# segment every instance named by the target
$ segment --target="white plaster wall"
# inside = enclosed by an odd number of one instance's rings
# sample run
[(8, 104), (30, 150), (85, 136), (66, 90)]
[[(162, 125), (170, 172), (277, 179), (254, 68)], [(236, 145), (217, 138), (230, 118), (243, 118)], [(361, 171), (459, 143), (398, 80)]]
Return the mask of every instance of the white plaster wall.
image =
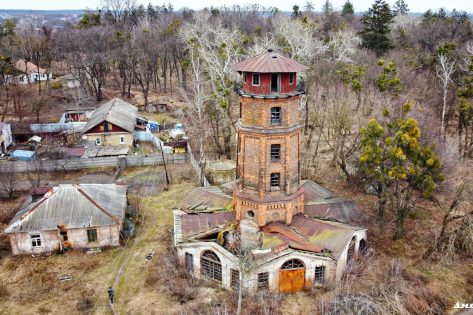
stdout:
[(178, 256), (183, 267), (184, 266), (185, 260), (185, 253), (193, 254), (193, 260), (194, 276), (198, 278), (202, 278), (200, 267), (200, 258), (202, 253), (206, 250), (210, 250), (217, 254), (221, 262), (222, 266), (222, 285), (224, 288), (231, 289), (231, 273), (230, 269), (238, 269), (238, 262), (236, 257), (231, 253), (224, 248), (213, 242), (198, 242), (192, 243), (181, 244), (177, 246), (177, 250)]
[[(28, 232), (14, 233), (10, 235), (10, 241), (13, 255), (26, 254), (34, 254), (54, 252), (59, 250), (59, 240), (56, 229), (55, 231)], [(110, 246), (119, 246), (120, 242), (119, 225), (107, 226), (86, 228), (68, 229), (68, 239), (72, 244), (72, 248), (88, 248)], [(89, 243), (87, 237), (87, 229), (92, 229), (97, 228), (97, 241)], [(31, 234), (41, 234), (41, 247), (37, 247), (33, 248), (31, 242)]]
[[(347, 262), (347, 255), (349, 244), (351, 242), (348, 242), (345, 247), (345, 248), (340, 256), (337, 261), (336, 274), (336, 279), (335, 277), (336, 282), (340, 281), (346, 268)], [(354, 236), (356, 237), (355, 248), (355, 258), (359, 253), (359, 243), (363, 238), (366, 242), (367, 235), (366, 230), (357, 230), (359, 231), (355, 231)]]
[[(325, 286), (330, 287), (334, 285), (336, 269), (336, 263), (332, 258), (313, 255), (294, 251), (276, 258), (259, 266), (255, 266), (253, 270), (245, 276), (243, 287), (250, 292), (257, 292), (257, 281), (258, 273), (265, 272), (269, 272), (269, 287), (271, 291), (279, 291), (279, 271), (282, 264), (288, 260), (296, 258), (302, 260), (306, 267), (305, 274), (305, 282), (306, 288), (310, 288), (313, 284), (316, 266), (326, 266)], [(198, 242), (190, 243), (182, 243), (176, 246), (180, 262), (184, 267), (185, 261), (185, 253), (193, 254), (193, 262), (194, 276), (201, 278), (200, 261), (201, 253), (206, 250), (211, 250), (217, 254), (222, 264), (222, 286), (227, 289), (231, 289), (231, 269), (238, 269), (238, 258), (214, 242)]]
[(279, 291), (279, 272), (282, 265), (287, 261), (293, 259), (299, 259), (305, 264), (305, 287), (309, 288), (314, 285), (315, 269), (316, 266), (326, 266), (325, 277), (325, 286), (329, 286), (333, 285), (336, 265), (334, 260), (332, 258), (314, 255), (296, 251), (291, 251), (290, 253), (283, 255), (263, 264), (263, 265), (257, 267), (246, 277), (245, 286), (250, 292), (257, 292), (257, 277), (258, 273), (267, 272), (269, 273), (269, 287), (271, 291)]

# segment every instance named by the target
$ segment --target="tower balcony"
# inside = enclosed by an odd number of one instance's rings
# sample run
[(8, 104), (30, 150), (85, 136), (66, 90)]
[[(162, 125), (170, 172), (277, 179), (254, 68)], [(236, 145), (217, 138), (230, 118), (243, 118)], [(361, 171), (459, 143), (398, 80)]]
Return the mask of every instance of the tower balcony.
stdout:
[(306, 89), (305, 84), (301, 82), (302, 83), (298, 83), (296, 89), (289, 91), (285, 92), (271, 91), (264, 92), (260, 91), (249, 91), (245, 89), (239, 84), (234, 84), (234, 92), (241, 97), (245, 97), (261, 99), (285, 99), (301, 95), (306, 94)]

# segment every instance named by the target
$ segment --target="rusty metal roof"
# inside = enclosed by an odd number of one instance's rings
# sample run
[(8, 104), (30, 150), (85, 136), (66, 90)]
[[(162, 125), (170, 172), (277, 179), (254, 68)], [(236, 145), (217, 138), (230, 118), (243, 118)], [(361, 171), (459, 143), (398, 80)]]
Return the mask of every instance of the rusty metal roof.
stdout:
[(270, 50), (268, 52), (246, 59), (238, 63), (234, 64), (231, 68), (235, 71), (242, 72), (265, 73), (282, 73), (301, 72), (309, 69), (308, 67), (292, 59), (288, 58)]
[(222, 212), (207, 213), (191, 214), (184, 214), (181, 216), (182, 220), (182, 229), (184, 237), (189, 237), (213, 230), (235, 220), (235, 212), (231, 211), (224, 211)]
[(15, 64), (15, 68), (21, 72), (28, 74), (35, 73), (47, 73), (47, 70), (44, 69), (39, 67), (33, 63), (29, 61), (23, 60), (18, 60)]
[(270, 249), (287, 244), (287, 246), (295, 249), (313, 252), (330, 252), (334, 258), (338, 259), (352, 238), (358, 230), (365, 230), (361, 228), (345, 224), (308, 218), (301, 214), (294, 216), (291, 225), (286, 225), (276, 222), (268, 225), (262, 228), (263, 232), (263, 249)]
[[(289, 226), (283, 224), (279, 222), (273, 222), (261, 228), (261, 229), (266, 235), (266, 239), (274, 236), (278, 238), (285, 244), (291, 248), (304, 250), (312, 252), (321, 252), (322, 250), (319, 246), (309, 243), (305, 236), (298, 233), (293, 229)], [(262, 244), (272, 249), (274, 246), (269, 245), (268, 242)], [(279, 246), (281, 245), (271, 244), (274, 245)]]
[(127, 204), (127, 198), (126, 196), (127, 186), (123, 185), (109, 184), (81, 184), (77, 185), (61, 185), (53, 188), (38, 201), (30, 204), (19, 211), (12, 220), (9, 226), (5, 229), (5, 233), (26, 232), (37, 232), (47, 230), (56, 230), (58, 225), (65, 225), (66, 228), (75, 228), (111, 225), (115, 225), (122, 221), (124, 217)]
[(305, 202), (304, 214), (312, 218), (317, 218), (338, 221), (344, 223), (350, 223), (357, 220), (359, 213), (355, 202), (338, 197), (328, 190), (314, 182), (307, 180), (302, 182), (302, 186), (304, 189), (304, 204)]
[(201, 211), (205, 210), (226, 209), (228, 210), (232, 208), (232, 196), (224, 192), (218, 187), (212, 186), (214, 187), (196, 187), (189, 192), (186, 196), (184, 196), (178, 207), (187, 211)]
[(309, 202), (305, 204), (304, 214), (312, 218), (318, 218), (322, 219), (335, 220), (344, 223), (348, 223), (356, 221), (359, 215), (358, 209), (356, 203), (352, 201), (339, 198), (335, 198), (324, 202)]

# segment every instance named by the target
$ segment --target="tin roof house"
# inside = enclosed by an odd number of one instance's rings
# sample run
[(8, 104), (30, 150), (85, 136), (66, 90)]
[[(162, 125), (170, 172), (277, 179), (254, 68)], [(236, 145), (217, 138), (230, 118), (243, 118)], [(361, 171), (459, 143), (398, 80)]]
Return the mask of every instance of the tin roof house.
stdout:
[[(140, 129), (142, 125), (146, 124), (141, 122), (146, 118), (139, 116), (137, 107), (118, 98), (114, 98), (94, 110), (82, 131), (83, 138), (89, 143), (86, 155), (91, 157), (91, 152), (101, 151), (106, 152), (118, 152), (111, 155), (118, 155), (127, 154), (129, 148), (133, 146), (135, 129)], [(109, 150), (106, 150), (102, 147), (108, 147)], [(100, 153), (97, 154), (93, 156), (100, 156)]]
[(238, 136), (236, 181), (217, 187), (198, 187), (189, 193), (174, 212), (174, 244), (181, 262), (192, 275), (214, 281), (229, 289), (239, 287), (242, 259), (246, 260), (242, 285), (245, 290), (253, 292), (268, 290), (279, 292), (295, 292), (314, 287), (332, 287), (339, 281), (355, 259), (366, 247), (366, 229), (352, 225), (358, 211), (354, 202), (340, 198), (314, 182), (301, 180), (300, 167), (301, 117), (300, 96), (305, 92), (297, 88), (297, 72), (307, 70), (305, 66), (269, 50), (268, 52), (243, 61), (232, 67), (243, 76), (242, 88), (236, 92), (240, 95), (241, 117), (237, 123)]
[(6, 83), (28, 84), (40, 81), (50, 80), (52, 77), (52, 73), (45, 69), (38, 66), (30, 61), (24, 60), (19, 60), (13, 65), (18, 75), (14, 76), (10, 74), (6, 79)]
[(120, 234), (122, 230), (127, 204), (126, 190), (128, 186), (112, 184), (90, 184), (68, 185), (63, 184), (50, 189), (42, 198), (23, 207), (14, 217), (4, 232), (9, 235), (12, 251), (14, 255), (22, 254), (47, 253), (63, 250), (69, 248), (89, 248), (120, 245)]

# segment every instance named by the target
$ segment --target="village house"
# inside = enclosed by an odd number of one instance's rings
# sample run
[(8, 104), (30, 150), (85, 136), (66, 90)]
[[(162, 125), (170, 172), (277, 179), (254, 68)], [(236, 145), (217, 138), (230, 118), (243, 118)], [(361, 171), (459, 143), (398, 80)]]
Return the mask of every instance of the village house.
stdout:
[(97, 146), (122, 146), (133, 147), (134, 135), (135, 128), (139, 128), (139, 124), (140, 118), (138, 114), (138, 108), (135, 106), (117, 98), (114, 98), (101, 106), (94, 111), (82, 131), (82, 135), (89, 143), (93, 143)]
[(334, 287), (353, 262), (366, 248), (366, 229), (352, 225), (358, 214), (356, 206), (353, 202), (339, 198), (319, 185), (309, 180), (302, 181), (300, 172), (301, 112), (302, 108), (300, 97), (305, 92), (297, 88), (297, 73), (306, 70), (307, 66), (270, 51), (243, 61), (232, 67), (243, 76), (243, 88), (239, 90), (241, 114), (237, 126), (238, 133), (236, 181), (217, 187), (199, 187), (191, 191), (174, 211), (174, 242), (181, 264), (194, 276), (212, 280), (229, 289), (239, 287), (240, 272), (244, 272), (242, 287), (250, 292), (264, 291), (295, 292), (314, 287)]
[(0, 122), (0, 154), (5, 154), (8, 147), (13, 144), (13, 140), (10, 123)]
[(26, 84), (33, 83), (39, 81), (43, 81), (52, 79), (52, 73), (45, 69), (39, 67), (33, 63), (29, 61), (23, 60), (18, 60), (14, 65), (15, 69), (19, 72), (16, 76), (11, 75), (6, 78), (6, 83)]
[(120, 245), (120, 234), (122, 230), (127, 206), (127, 186), (112, 184), (80, 184), (78, 185), (61, 185), (50, 189), (42, 198), (23, 207), (14, 217), (4, 232), (9, 236), (13, 254), (34, 254), (55, 252), (70, 248), (90, 248)]

